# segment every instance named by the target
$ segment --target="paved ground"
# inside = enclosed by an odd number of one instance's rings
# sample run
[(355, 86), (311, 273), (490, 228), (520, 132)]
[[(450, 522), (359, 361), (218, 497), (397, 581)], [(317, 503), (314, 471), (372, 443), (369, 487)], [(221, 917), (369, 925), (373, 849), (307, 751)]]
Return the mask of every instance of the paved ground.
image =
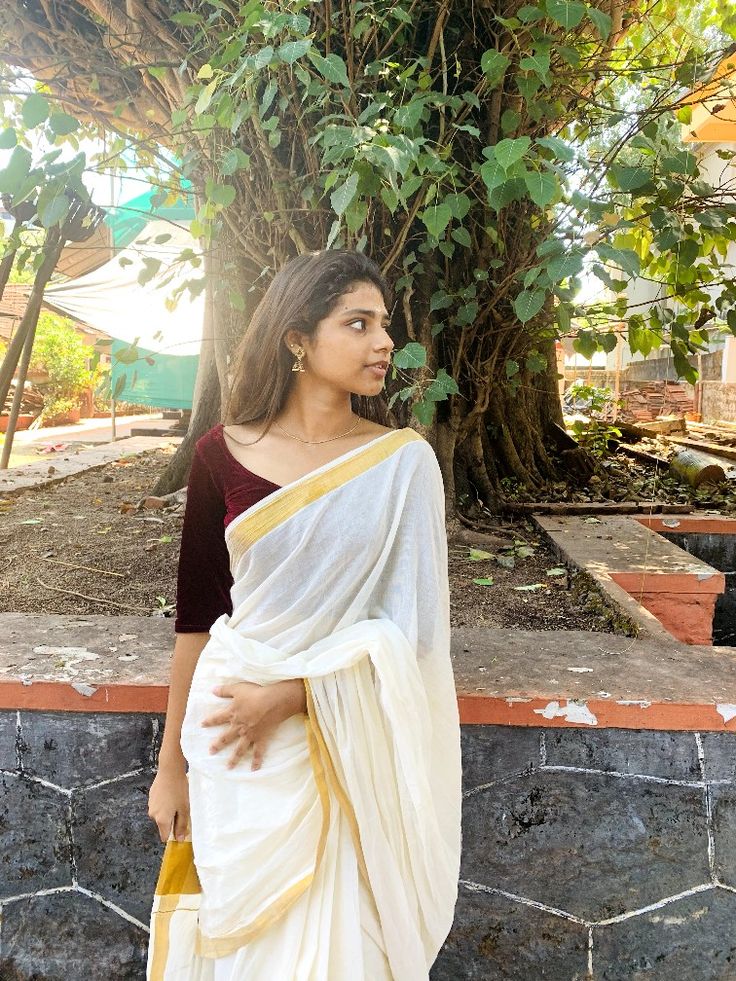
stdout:
[[(9, 467), (21, 466), (34, 462), (38, 459), (49, 459), (59, 454), (38, 455), (37, 449), (59, 443), (68, 443), (74, 446), (81, 443), (96, 444), (111, 442), (113, 437), (110, 419), (82, 419), (79, 423), (67, 426), (47, 427), (17, 431), (14, 437)], [(132, 428), (139, 429), (146, 428), (150, 429), (171, 428), (176, 425), (176, 420), (164, 419), (162, 412), (149, 415), (139, 415), (121, 416), (116, 419), (115, 439), (128, 438)]]

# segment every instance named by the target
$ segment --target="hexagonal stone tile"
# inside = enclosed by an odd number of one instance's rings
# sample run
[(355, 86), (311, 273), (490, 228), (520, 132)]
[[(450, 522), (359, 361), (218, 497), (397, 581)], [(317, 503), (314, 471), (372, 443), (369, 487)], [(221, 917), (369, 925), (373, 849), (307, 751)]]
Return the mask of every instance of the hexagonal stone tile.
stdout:
[(593, 921), (635, 909), (709, 880), (705, 810), (701, 789), (579, 772), (540, 771), (496, 786), (467, 798), (464, 803), (464, 846), (461, 878), (508, 891)]
[(1, 711), (0, 716), (0, 770), (17, 771), (17, 752), (16, 748), (17, 736), (17, 713), (13, 711)]
[(722, 882), (736, 889), (736, 785), (716, 785), (711, 787), (712, 800), (716, 874)]
[(695, 734), (690, 732), (643, 731), (619, 729), (589, 730), (569, 728), (548, 730), (545, 737), (548, 764), (590, 768), (632, 774), (639, 774), (679, 780), (700, 781), (701, 777)]
[(33, 892), (39, 889), (71, 884), (70, 845), (67, 822), (68, 799), (54, 790), (20, 776), (6, 774), (0, 777), (0, 898)]
[(661, 908), (594, 931), (593, 952), (594, 978), (598, 981), (630, 981), (635, 978), (650, 981), (679, 981), (686, 978), (695, 981), (732, 981), (736, 976), (736, 895), (719, 888), (677, 900)]
[(507, 775), (529, 771), (539, 763), (540, 729), (533, 728), (482, 725), (463, 725), (461, 731), (464, 791)]
[(712, 780), (722, 779), (736, 782), (736, 734), (731, 732), (706, 732), (701, 735), (704, 752), (706, 780)]
[(151, 765), (153, 746), (153, 729), (150, 715), (123, 713), (108, 714), (63, 712), (59, 713), (41, 713), (21, 712), (22, 762), (25, 772), (35, 775), (68, 789), (91, 784)]
[(1, 931), (0, 977), (5, 981), (81, 981), (85, 979), (109, 979), (113, 981), (144, 981), (148, 934), (97, 902), (79, 893), (69, 892), (36, 897), (11, 903), (4, 908)]
[(512, 901), (501, 895), (469, 890), (461, 885), (453, 928), (430, 974), (431, 981), (507, 981), (541, 981), (545, 979), (564, 981), (583, 981), (587, 976), (587, 929), (580, 924)]
[(147, 800), (152, 774), (142, 774), (74, 794), (74, 831), (75, 853), (79, 883), (119, 906), (144, 924), (148, 922), (163, 849), (155, 826), (147, 815)]

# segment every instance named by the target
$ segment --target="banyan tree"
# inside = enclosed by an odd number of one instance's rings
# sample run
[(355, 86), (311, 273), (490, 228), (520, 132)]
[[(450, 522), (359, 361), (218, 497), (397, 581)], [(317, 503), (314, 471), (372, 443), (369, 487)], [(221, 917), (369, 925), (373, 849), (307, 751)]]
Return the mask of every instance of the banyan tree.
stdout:
[[(203, 245), (204, 269), (192, 269), (192, 279), (206, 278), (209, 302), (196, 404), (188, 436), (157, 489), (161, 492), (182, 485), (194, 440), (219, 418), (230, 352), (276, 267), (298, 252), (336, 246), (363, 249), (378, 261), (395, 286), (395, 370), (386, 383), (397, 424), (418, 426), (436, 446), (453, 514), (499, 503), (508, 477), (535, 488), (570, 471), (571, 456), (559, 453), (560, 409), (554, 341), (580, 324), (575, 302), (584, 270), (592, 270), (609, 292), (581, 324), (584, 347), (606, 346), (628, 312), (620, 300), (621, 284), (659, 254), (652, 214), (658, 206), (663, 227), (675, 227), (670, 215), (683, 210), (698, 169), (679, 140), (683, 93), (708, 66), (698, 49), (709, 41), (679, 24), (677, 4), (597, 0), (540, 0), (534, 4), (501, 0), (245, 0), (104, 0), (6, 0), (0, 11), (0, 59), (30, 74), (65, 112), (117, 135), (120, 146), (133, 146), (167, 197), (191, 182), (198, 206), (192, 229)], [(671, 161), (664, 172), (646, 155), (651, 147)], [(686, 358), (691, 340), (686, 323), (680, 355)], [(639, 342), (657, 325), (637, 324)], [(631, 86), (644, 77), (647, 84), (633, 97)]]

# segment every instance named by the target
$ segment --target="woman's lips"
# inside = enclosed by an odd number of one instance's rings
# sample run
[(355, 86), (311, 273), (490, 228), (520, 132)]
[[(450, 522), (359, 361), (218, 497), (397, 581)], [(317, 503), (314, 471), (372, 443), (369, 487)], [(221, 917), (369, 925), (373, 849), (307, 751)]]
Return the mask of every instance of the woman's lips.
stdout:
[(370, 365), (366, 366), (376, 377), (383, 378), (387, 371), (387, 367), (378, 365)]

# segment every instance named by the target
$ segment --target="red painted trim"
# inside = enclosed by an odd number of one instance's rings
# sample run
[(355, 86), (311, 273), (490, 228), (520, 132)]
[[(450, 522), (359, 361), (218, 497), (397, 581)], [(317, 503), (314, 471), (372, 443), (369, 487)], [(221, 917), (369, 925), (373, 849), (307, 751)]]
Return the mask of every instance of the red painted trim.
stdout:
[[(637, 704), (623, 704), (614, 700), (592, 699), (585, 701), (576, 701), (553, 695), (540, 697), (467, 695), (459, 694), (458, 701), (461, 723), (531, 727), (616, 728), (683, 731), (736, 731), (736, 717), (726, 724), (714, 704), (672, 703), (653, 703), (647, 707)], [(100, 713), (147, 713), (164, 714), (168, 690), (166, 686), (122, 685), (102, 685), (90, 696), (82, 695), (68, 684), (55, 682), (35, 682), (27, 686), (17, 681), (0, 682), (0, 709)], [(569, 721), (565, 717), (547, 718), (541, 714), (552, 702), (556, 702), (564, 709), (570, 705), (584, 709), (596, 719), (596, 725), (587, 726), (579, 721)]]
[[(461, 724), (476, 724), (558, 728), (567, 727), (598, 729), (614, 728), (683, 731), (736, 731), (736, 717), (726, 723), (713, 704), (673, 703), (651, 703), (647, 708), (640, 704), (622, 704), (613, 699), (595, 699), (577, 701), (551, 696), (517, 699), (516, 697), (460, 695), (458, 699)], [(596, 720), (596, 725), (586, 725), (578, 721), (570, 721), (561, 717), (548, 719), (539, 713), (556, 700), (563, 709), (570, 705), (584, 707)]]
[(37, 681), (27, 684), (17, 681), (2, 681), (0, 685), (0, 709), (17, 709), (41, 711), (153, 713), (165, 713), (169, 686), (161, 685), (116, 685), (106, 684), (96, 687), (94, 694), (88, 696), (80, 693), (68, 683)]
[(611, 572), (610, 577), (621, 587), (638, 601), (639, 594), (665, 593), (678, 594), (722, 594), (725, 590), (725, 577), (723, 573), (715, 573), (705, 579), (699, 579), (697, 573), (637, 572)]
[[(714, 534), (736, 534), (736, 519), (692, 516), (682, 517), (675, 515), (660, 517), (639, 517), (635, 519), (641, 524), (658, 533), (691, 533)], [(675, 527), (671, 526), (673, 521), (679, 522)]]

